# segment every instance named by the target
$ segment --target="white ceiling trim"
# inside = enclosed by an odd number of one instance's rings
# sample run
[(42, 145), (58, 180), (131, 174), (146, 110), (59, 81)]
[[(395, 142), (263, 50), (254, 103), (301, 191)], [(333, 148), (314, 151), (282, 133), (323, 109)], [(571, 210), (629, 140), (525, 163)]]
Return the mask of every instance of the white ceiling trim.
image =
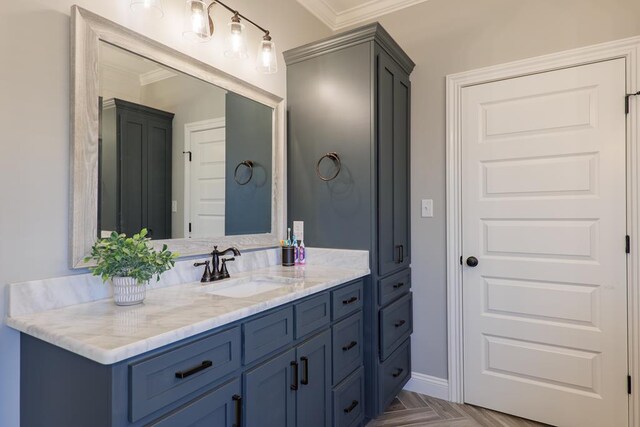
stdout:
[(324, 0), (296, 0), (334, 31), (373, 19), (386, 14), (417, 4), (421, 3), (428, 0), (371, 0), (354, 7), (340, 11), (336, 11), (333, 7)]
[(160, 68), (144, 73), (139, 76), (140, 85), (143, 86), (147, 85), (163, 80), (176, 76), (177, 74), (163, 68)]

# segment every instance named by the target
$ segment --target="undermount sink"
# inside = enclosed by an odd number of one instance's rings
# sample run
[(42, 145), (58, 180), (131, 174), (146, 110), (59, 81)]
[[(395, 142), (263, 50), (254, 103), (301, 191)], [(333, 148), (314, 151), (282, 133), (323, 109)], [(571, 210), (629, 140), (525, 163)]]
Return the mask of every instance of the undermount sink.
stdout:
[(254, 276), (211, 285), (212, 289), (205, 290), (205, 293), (233, 298), (244, 298), (257, 295), (287, 286), (292, 286), (301, 282), (297, 279), (271, 276)]

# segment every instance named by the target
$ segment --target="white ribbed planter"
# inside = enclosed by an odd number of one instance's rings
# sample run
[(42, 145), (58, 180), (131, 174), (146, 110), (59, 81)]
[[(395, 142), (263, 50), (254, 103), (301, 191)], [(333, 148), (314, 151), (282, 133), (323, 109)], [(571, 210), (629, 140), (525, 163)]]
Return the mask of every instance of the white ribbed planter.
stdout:
[(142, 303), (146, 295), (146, 284), (139, 284), (137, 280), (131, 277), (115, 277), (111, 280), (113, 287), (113, 296), (115, 304), (121, 306), (128, 306)]

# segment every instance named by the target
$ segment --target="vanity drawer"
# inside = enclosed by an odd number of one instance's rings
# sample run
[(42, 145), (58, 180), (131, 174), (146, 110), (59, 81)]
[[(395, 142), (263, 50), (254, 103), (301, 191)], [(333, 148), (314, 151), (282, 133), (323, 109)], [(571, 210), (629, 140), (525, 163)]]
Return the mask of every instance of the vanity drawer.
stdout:
[(406, 270), (379, 281), (379, 303), (382, 307), (410, 291), (411, 283), (411, 269), (406, 269)]
[(381, 360), (385, 360), (412, 332), (412, 294), (410, 293), (392, 303), (380, 311), (380, 348)]
[(361, 367), (344, 381), (341, 385), (335, 388), (333, 394), (334, 408), (334, 415), (333, 426), (338, 427), (350, 427), (359, 425), (364, 418), (364, 368)]
[(363, 315), (361, 311), (334, 325), (332, 329), (333, 355), (333, 385), (337, 384), (362, 364), (363, 358)]
[(294, 318), (293, 311), (293, 307), (288, 307), (248, 322), (243, 325), (244, 334), (243, 335), (244, 363), (248, 364), (292, 342), (294, 338), (293, 323)]
[(335, 320), (361, 309), (363, 304), (363, 281), (359, 279), (359, 281), (340, 289), (331, 292), (332, 304), (332, 319)]
[(379, 365), (379, 398), (378, 407), (381, 411), (386, 408), (409, 379), (411, 372), (411, 358), (410, 341), (408, 338), (387, 360)]
[(298, 339), (320, 328), (329, 324), (331, 320), (330, 297), (328, 292), (318, 296), (297, 304), (295, 304), (295, 322), (296, 328), (295, 337)]
[(182, 398), (216, 381), (240, 368), (241, 364), (241, 356), (240, 351), (241, 335), (239, 326), (229, 330), (215, 334), (167, 352), (133, 364), (129, 365), (130, 391), (130, 407), (129, 418), (133, 422)]

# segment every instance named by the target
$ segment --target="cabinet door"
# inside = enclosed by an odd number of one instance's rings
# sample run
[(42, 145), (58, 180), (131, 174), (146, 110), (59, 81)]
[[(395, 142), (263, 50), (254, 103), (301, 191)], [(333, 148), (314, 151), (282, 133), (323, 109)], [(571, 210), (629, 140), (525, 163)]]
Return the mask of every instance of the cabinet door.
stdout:
[(300, 384), (296, 396), (297, 411), (296, 420), (296, 426), (313, 427), (331, 427), (331, 339), (330, 330), (326, 331), (300, 345), (297, 349), (297, 358), (299, 366)]
[(170, 120), (162, 120), (149, 118), (147, 122), (148, 133), (146, 166), (147, 170), (147, 181), (145, 194), (146, 226), (149, 231), (149, 235), (154, 239), (171, 239), (171, 190), (172, 166), (171, 162), (172, 156), (172, 124)]
[(245, 426), (276, 427), (293, 427), (295, 423), (295, 387), (298, 387), (298, 381), (292, 382), (298, 378), (295, 349), (292, 349), (260, 365), (244, 374), (245, 398)]
[(394, 156), (393, 169), (394, 195), (393, 199), (394, 211), (394, 246), (400, 246), (401, 251), (398, 269), (410, 267), (410, 224), (411, 220), (410, 213), (410, 161), (409, 157), (410, 151), (410, 82), (408, 76), (403, 72), (399, 70), (395, 75), (394, 83), (395, 87), (394, 94), (394, 141), (393, 146)]
[(378, 52), (376, 103), (377, 144), (378, 172), (377, 192), (378, 214), (378, 244), (379, 274), (383, 276), (410, 266), (409, 217), (409, 89), (409, 81), (407, 76), (389, 56), (383, 52)]
[(234, 380), (199, 398), (156, 422), (151, 424), (152, 427), (240, 427), (241, 423), (241, 408), (242, 400), (240, 397), (240, 381)]
[(146, 117), (140, 113), (126, 110), (122, 111), (118, 110), (118, 141), (117, 145), (118, 167), (118, 198), (117, 202), (118, 218), (118, 232), (127, 234), (129, 236), (138, 232), (146, 225), (145, 209), (141, 195), (146, 188), (146, 166), (143, 161), (146, 156), (146, 145), (148, 129), (146, 125)]

